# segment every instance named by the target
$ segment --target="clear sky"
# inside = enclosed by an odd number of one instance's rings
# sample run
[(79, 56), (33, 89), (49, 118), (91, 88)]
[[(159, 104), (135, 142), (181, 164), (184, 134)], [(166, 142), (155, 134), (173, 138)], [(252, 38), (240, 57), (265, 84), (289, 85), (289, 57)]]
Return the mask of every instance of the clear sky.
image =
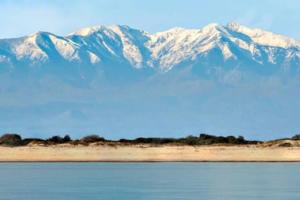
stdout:
[(14, 37), (29, 34), (40, 30), (52, 32), (63, 35), (83, 27), (102, 24), (106, 25), (113, 24), (124, 24), (150, 32), (162, 31), (177, 26), (189, 28), (199, 28), (209, 23), (214, 22), (224, 24), (235, 21), (248, 26), (261, 28), (294, 37), (300, 39), (300, 26), (298, 25), (300, 20), (300, 0), (211, 0), (207, 1), (199, 0), (150, 0), (146, 1), (136, 0), (51, 0), (44, 1), (38, 0), (0, 0), (0, 38)]

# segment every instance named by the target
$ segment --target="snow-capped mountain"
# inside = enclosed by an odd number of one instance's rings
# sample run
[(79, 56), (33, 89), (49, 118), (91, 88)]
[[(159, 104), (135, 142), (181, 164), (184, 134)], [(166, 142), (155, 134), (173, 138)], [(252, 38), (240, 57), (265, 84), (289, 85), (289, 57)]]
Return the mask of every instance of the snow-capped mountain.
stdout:
[(298, 70), (300, 63), (300, 41), (288, 37), (257, 29), (249, 28), (236, 23), (230, 23), (224, 26), (216, 24), (210, 24), (200, 29), (193, 29), (175, 28), (162, 32), (152, 34), (125, 26), (97, 26), (83, 29), (64, 36), (60, 36), (46, 32), (39, 32), (28, 36), (11, 39), (0, 39), (0, 66), (8, 67), (10, 69), (16, 69), (20, 66), (30, 68), (57, 65), (62, 64), (66, 65), (93, 66), (106, 66), (125, 65), (135, 69), (150, 68), (162, 72), (166, 72), (172, 69), (188, 66), (194, 69), (201, 69), (205, 67), (221, 67), (244, 68), (265, 71), (271, 71), (282, 70), (286, 71), (293, 70)]
[(64, 36), (46, 32), (38, 32), (24, 37), (9, 39), (0, 39), (0, 126), (3, 132), (18, 132), (42, 134), (65, 133), (103, 133), (109, 136), (118, 133), (122, 137), (138, 137), (142, 135), (157, 133), (156, 137), (160, 137), (159, 133), (174, 136), (174, 134), (205, 132), (247, 134), (253, 138), (253, 134), (277, 133), (278, 137), (287, 137), (283, 133), (299, 133), (300, 103), (300, 41), (262, 30), (249, 28), (235, 23), (225, 25), (211, 24), (200, 29), (174, 28), (160, 33), (149, 33), (126, 26), (97, 26), (82, 29)]

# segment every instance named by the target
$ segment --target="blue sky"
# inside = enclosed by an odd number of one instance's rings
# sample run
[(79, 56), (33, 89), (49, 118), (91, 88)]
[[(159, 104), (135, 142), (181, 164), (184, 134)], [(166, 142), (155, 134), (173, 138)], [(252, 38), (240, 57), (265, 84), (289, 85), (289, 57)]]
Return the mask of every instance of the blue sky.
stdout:
[(31, 0), (0, 0), (0, 28), (1, 26), (0, 38), (15, 37), (35, 32), (39, 30), (53, 32), (63, 35), (83, 27), (100, 24), (124, 24), (151, 32), (161, 31), (172, 27), (179, 26), (189, 28), (199, 28), (209, 23), (214, 22), (225, 24), (232, 21), (235, 21), (248, 26), (256, 27), (291, 36), (300, 39), (300, 27), (297, 25), (300, 19), (300, 2), (296, 0), (278, 0), (274, 1), (270, 0), (211, 0), (207, 1), (191, 0), (153, 0), (149, 1), (133, 0), (75, 0), (63, 1), (53, 0), (49, 1)]

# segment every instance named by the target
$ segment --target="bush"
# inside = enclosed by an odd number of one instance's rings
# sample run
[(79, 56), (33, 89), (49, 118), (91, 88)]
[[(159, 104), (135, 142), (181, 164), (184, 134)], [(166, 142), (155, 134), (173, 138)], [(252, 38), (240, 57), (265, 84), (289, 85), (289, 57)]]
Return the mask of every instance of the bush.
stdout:
[(38, 143), (45, 144), (46, 143), (45, 140), (37, 138), (26, 138), (22, 140), (22, 145), (27, 145), (33, 142), (34, 143)]
[(290, 139), (295, 140), (300, 140), (300, 135), (298, 134), (296, 135), (295, 135)]
[(227, 139), (227, 143), (232, 144), (236, 144), (236, 138), (233, 136), (228, 136)]
[(200, 134), (199, 139), (199, 143), (202, 144), (207, 144), (205, 145), (214, 144), (247, 144), (250, 143), (243, 138), (245, 137), (239, 136), (240, 137), (230, 136), (225, 137), (223, 136), (216, 136), (205, 134)]
[(119, 142), (129, 143), (138, 144), (169, 144), (174, 143), (188, 145), (202, 145), (223, 144), (246, 144), (253, 143), (255, 142), (245, 140), (242, 136), (237, 137), (233, 136), (226, 136), (228, 137), (221, 136), (217, 136), (205, 134), (200, 134), (199, 137), (191, 135), (184, 138), (177, 138), (179, 139), (171, 138), (146, 138), (142, 137), (131, 140), (124, 139), (120, 139)]
[(54, 136), (46, 140), (46, 141), (51, 143), (58, 144), (69, 142), (71, 141), (71, 139), (69, 135), (65, 135), (64, 137), (56, 136)]
[(4, 135), (0, 137), (0, 145), (14, 146), (18, 146), (22, 145), (22, 139), (20, 135), (16, 134), (4, 134)]
[(133, 141), (128, 139), (123, 139), (123, 138), (118, 141), (121, 143), (129, 143)]
[(184, 143), (188, 145), (198, 145), (199, 143), (199, 138), (194, 136), (188, 136), (184, 139)]
[(238, 136), (238, 138), (236, 140), (237, 144), (244, 144), (248, 142), (244, 139), (244, 137), (243, 136)]
[(105, 141), (105, 140), (104, 138), (97, 135), (89, 135), (87, 136), (86, 136), (80, 139), (80, 142), (87, 143), (92, 143), (96, 142)]
[(206, 134), (202, 133), (201, 135), (200, 133), (199, 139), (203, 140), (212, 139), (216, 138), (216, 136)]
[(290, 143), (282, 143), (277, 146), (281, 147), (292, 147), (292, 144)]
[[(176, 141), (176, 139), (170, 138), (150, 138), (152, 137), (148, 138), (140, 137), (141, 138), (137, 138), (133, 140), (130, 141), (136, 144), (144, 143), (145, 144), (157, 144), (155, 145), (161, 144), (165, 144), (172, 143)], [(122, 141), (125, 141), (123, 138)]]
[(72, 141), (70, 136), (69, 135), (65, 135), (63, 139), (65, 141), (63, 142), (68, 142)]

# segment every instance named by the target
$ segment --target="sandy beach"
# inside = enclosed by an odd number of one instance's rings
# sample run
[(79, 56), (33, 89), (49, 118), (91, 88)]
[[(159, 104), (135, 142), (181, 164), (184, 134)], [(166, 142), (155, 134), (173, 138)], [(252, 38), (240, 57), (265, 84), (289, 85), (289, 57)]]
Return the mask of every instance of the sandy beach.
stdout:
[(300, 161), (300, 147), (266, 147), (254, 145), (240, 146), (167, 146), (169, 145), (159, 146), (136, 145), (124, 146), (96, 145), (86, 146), (59, 145), (53, 146), (34, 146), (12, 147), (0, 147), (0, 162), (13, 162), (17, 161), (24, 162), (46, 161), (51, 162), (59, 162), (84, 161), (88, 162), (92, 161), (99, 162), (133, 162), (146, 161), (150, 162), (159, 161), (201, 161), (205, 162), (209, 161), (214, 162), (222, 161), (229, 162), (246, 162), (250, 161), (257, 162), (275, 162), (288, 161), (293, 162)]

